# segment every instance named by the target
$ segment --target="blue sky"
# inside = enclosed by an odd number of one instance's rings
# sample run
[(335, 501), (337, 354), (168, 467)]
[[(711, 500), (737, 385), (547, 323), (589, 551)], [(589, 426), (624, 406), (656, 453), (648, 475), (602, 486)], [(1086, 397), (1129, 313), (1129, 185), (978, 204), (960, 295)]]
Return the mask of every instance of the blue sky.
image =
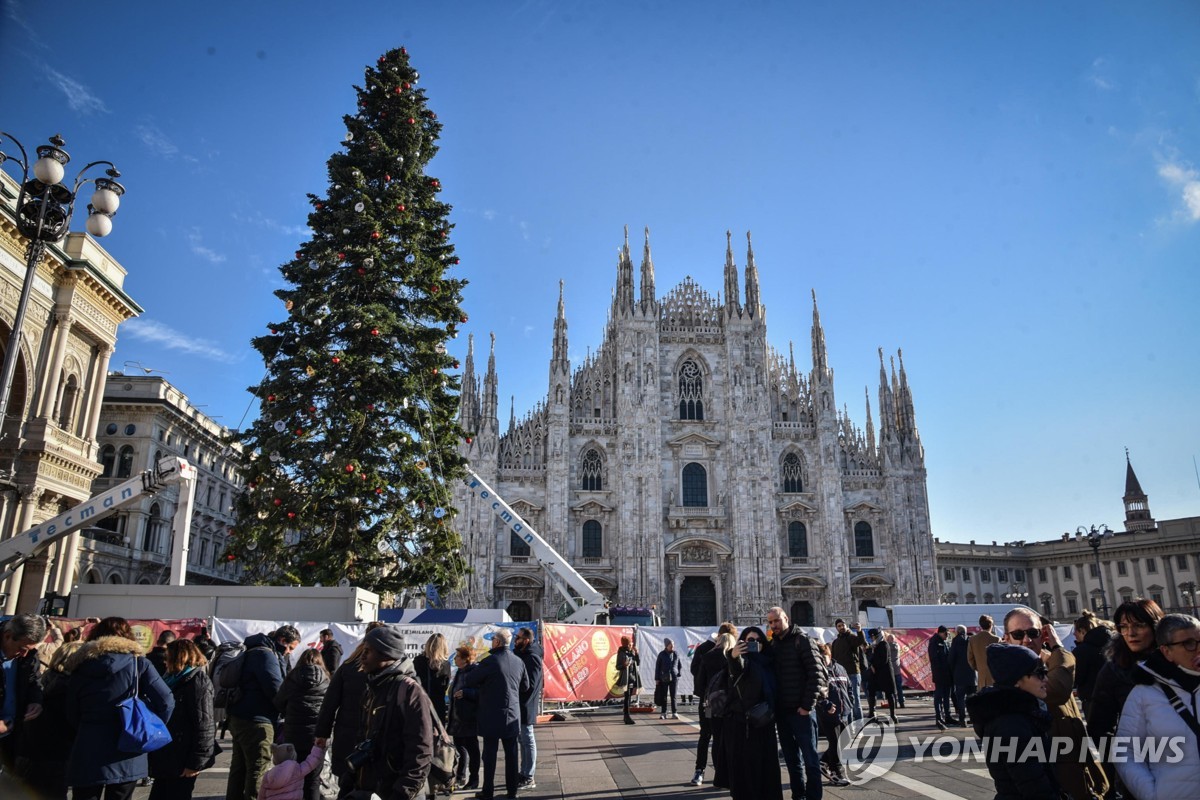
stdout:
[(244, 389), (260, 380), (264, 366), (247, 342), (284, 313), (271, 291), (281, 284), (277, 269), (305, 238), (306, 192), (324, 192), (326, 159), (339, 145), (363, 68), (390, 47), (407, 46), (445, 131), (431, 168), (450, 202), (470, 324), (481, 350), (494, 330), (504, 421), (513, 394), (518, 418), (544, 396), (559, 278), (564, 279), (572, 362), (600, 343), (625, 224), (636, 244), (649, 225), (660, 296), (690, 274), (713, 294), (721, 290), (726, 229), (734, 231), (738, 265), (744, 266), (744, 232), (752, 230), (772, 345), (810, 366), (811, 289), (817, 292), (838, 394), (860, 426), (865, 423), (864, 386), (876, 397), (877, 348), (903, 349), (926, 453), (934, 536), (987, 541), (1051, 537), (1082, 524), (1121, 525), (1126, 446), (1158, 519), (1200, 514), (1197, 413), (1200, 277), (1200, 7), (1193, 3), (632, 3), (482, 2), (333, 5), (301, 2), (69, 4), (52, 16), (30, 1), (0, 0), (0, 126), (33, 147), (61, 131), (78, 166), (101, 157), (117, 162), (129, 190), (105, 246), (129, 271), (125, 286), (146, 314), (122, 326), (112, 366), (158, 370), (219, 421), (235, 428), (255, 412)]

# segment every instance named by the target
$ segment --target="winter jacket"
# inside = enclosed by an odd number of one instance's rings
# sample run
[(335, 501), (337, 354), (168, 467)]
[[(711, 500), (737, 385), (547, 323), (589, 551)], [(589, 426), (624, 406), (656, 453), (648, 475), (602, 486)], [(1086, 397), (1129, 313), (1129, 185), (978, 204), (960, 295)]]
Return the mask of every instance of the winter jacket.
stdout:
[(339, 774), (346, 769), (344, 760), (362, 740), (365, 721), (364, 704), (367, 697), (367, 674), (360, 670), (360, 662), (355, 658), (342, 663), (330, 679), (328, 689), (323, 697), (313, 738), (332, 738), (332, 763), (334, 772)]
[(658, 654), (655, 666), (655, 682), (676, 683), (682, 672), (682, 666), (677, 652), (664, 650)]
[(287, 675), (273, 700), (275, 708), (283, 715), (283, 736), (285, 741), (297, 743), (313, 737), (324, 697), (329, 687), (329, 678), (322, 666), (310, 663), (296, 667)]
[(165, 676), (167, 672), (166, 661), (166, 645), (161, 645), (153, 647), (146, 655), (146, 660), (153, 665), (160, 676)]
[(136, 682), (140, 696), (157, 716), (168, 722), (174, 709), (174, 698), (156, 671), (142, 655), (140, 646), (134, 641), (116, 636), (105, 636), (86, 643), (68, 658), (67, 668), (71, 673), (67, 699), (67, 719), (77, 730), (69, 760), (67, 773), (69, 785), (82, 787), (136, 781), (148, 775), (147, 757), (143, 754), (133, 755), (120, 751), (117, 744), (122, 723), (117, 704), (132, 694)]
[(1200, 676), (1186, 674), (1156, 651), (1140, 664), (1134, 675), (1135, 685), (1129, 693), (1120, 717), (1117, 731), (1118, 737), (1133, 737), (1134, 742), (1149, 736), (1156, 740), (1182, 737), (1182, 758), (1173, 757), (1169, 748), (1161, 758), (1126, 758), (1119, 760), (1116, 766), (1121, 780), (1137, 800), (1170, 800), (1200, 797), (1200, 756), (1196, 736), (1168, 699), (1168, 692), (1178, 698), (1191, 713), (1194, 719), (1200, 719)]
[(706, 719), (703, 712), (705, 704), (708, 685), (714, 676), (724, 669), (726, 658), (724, 652), (716, 649), (715, 642), (708, 642), (711, 646), (707, 648), (706, 652), (698, 657), (698, 666), (695, 676), (695, 689), (697, 693), (699, 710), (696, 715), (702, 719)]
[(211, 638), (207, 635), (198, 635), (193, 638), (193, 643), (197, 646), (208, 661), (211, 662), (216, 651), (217, 647)]
[[(981, 737), (988, 770), (995, 785), (995, 800), (1059, 800), (1060, 794), (1053, 766), (1043, 758), (1019, 758), (1034, 739), (1041, 739), (1041, 752), (1048, 755), (1051, 751), (1048, 736), (1050, 721), (1048, 712), (1034, 695), (1011, 686), (991, 686), (967, 698), (966, 704), (976, 735)], [(999, 750), (1001, 744), (1008, 750)]]
[(1108, 780), (1102, 767), (1087, 754), (1087, 730), (1073, 694), (1075, 663), (1074, 656), (1062, 646), (1056, 646), (1046, 662), (1048, 673), (1046, 704), (1050, 711), (1051, 725), (1051, 736), (1060, 741), (1069, 740), (1072, 745), (1058, 756), (1055, 773), (1058, 784), (1065, 793), (1082, 800), (1094, 797), (1101, 797), (1108, 791)]
[[(466, 688), (464, 678), (467, 673), (476, 668), (476, 664), (469, 664), (457, 671), (451, 684), (448, 716), (449, 720), (447, 727), (449, 733), (456, 737), (477, 737), (478, 695), (478, 688)], [(453, 697), (458, 690), (463, 690), (463, 695), (460, 699)]]
[(265, 772), (262, 778), (257, 800), (304, 800), (304, 778), (321, 765), (325, 752), (323, 748), (313, 746), (304, 762), (288, 760), (274, 766)]
[(895, 680), (896, 667), (892, 660), (891, 651), (886, 641), (879, 641), (871, 649), (869, 658), (870, 668), (870, 691), (888, 694), (894, 694), (896, 689)]
[(799, 707), (811, 712), (819, 696), (827, 692), (827, 688), (823, 660), (815, 642), (803, 632), (799, 626), (792, 625), (780, 635), (772, 639), (768, 651), (773, 668), (776, 688), (775, 706), (780, 713), (796, 714)]
[(374, 742), (376, 757), (369, 760), (359, 769), (355, 782), (355, 788), (372, 792), (387, 800), (418, 797), (424, 789), (429, 776), (433, 747), (432, 707), (426, 694), (417, 682), (411, 659), (403, 658), (374, 674), (368, 675), (367, 722), (364, 739)]
[(465, 688), (478, 688), (479, 708), (477, 718), (477, 729), (480, 736), (487, 738), (506, 738), (518, 736), (520, 729), (520, 695), (530, 689), (527, 673), (521, 660), (507, 648), (496, 648), (472, 670), (465, 675), (463, 680)]
[[(170, 688), (176, 705), (167, 726), (173, 739), (168, 745), (147, 755), (151, 777), (176, 778), (185, 769), (200, 771), (211, 767), (215, 760), (216, 751), (213, 701), (214, 689), (211, 680), (203, 668), (193, 668), (173, 682)], [(171, 682), (169, 675), (165, 683)]]
[(1078, 695), (1084, 706), (1085, 713), (1090, 717), (1091, 700), (1097, 678), (1106, 661), (1104, 651), (1112, 638), (1112, 630), (1102, 625), (1087, 632), (1082, 640), (1076, 642), (1073, 652), (1076, 660), (1075, 685)]
[[(25, 723), (23, 730), (7, 738), (18, 737), (19, 753), (34, 762), (43, 763), (54, 762), (62, 765), (56, 769), (64, 770), (73, 742), (74, 732), (67, 719), (66, 712), (70, 675), (66, 671), (46, 670), (41, 673), (40, 701), (43, 709), (38, 717)], [(5, 689), (0, 685), (0, 697)], [(19, 720), (24, 714), (18, 714)]]
[(618, 673), (617, 684), (626, 688), (626, 690), (635, 689), (639, 684), (638, 668), (640, 664), (640, 655), (631, 649), (622, 646), (618, 649), (615, 667)]
[[(43, 703), (43, 696), (38, 676), (41, 670), (41, 663), (35, 650), (16, 659), (15, 691), (16, 697), (14, 718), (9, 721), (13, 731), (0, 740), (0, 744), (6, 760), (13, 760), (20, 755), (25, 755), (27, 749), (23, 742), (23, 729), (27, 724), (24, 719), (28, 705)], [(4, 708), (7, 689), (7, 683), (2, 672), (0, 672), (0, 708)]]
[(831, 646), (833, 661), (842, 666), (848, 675), (858, 675), (860, 671), (860, 664), (858, 656), (859, 649), (866, 646), (866, 641), (861, 631), (854, 633), (849, 630), (845, 630), (834, 638)]
[(729, 703), (727, 709), (727, 714), (741, 714), (761, 702), (773, 703), (773, 696), (776, 691), (769, 667), (768, 656), (763, 653), (748, 653), (736, 658), (731, 650), (725, 659), (725, 666), (729, 673), (731, 690), (728, 696)]
[[(834, 711), (836, 719), (832, 721), (839, 723), (848, 723), (852, 716), (852, 704), (849, 675), (842, 665), (834, 661), (826, 666), (829, 679), (829, 691), (828, 698), (831, 704), (836, 707)], [(819, 722), (826, 723), (831, 721), (827, 719), (819, 719)]]
[(1090, 712), (1087, 721), (1087, 734), (1096, 740), (1112, 735), (1116, 730), (1122, 707), (1135, 684), (1134, 677), (1138, 667), (1137, 663), (1128, 668), (1122, 668), (1112, 661), (1106, 661), (1100, 669), (1096, 677), (1091, 696)]
[(954, 686), (973, 688), (976, 684), (976, 674), (969, 662), (969, 637), (956, 635), (950, 645), (948, 661)]
[(430, 699), (435, 711), (444, 724), (446, 720), (446, 695), (451, 676), (451, 661), (443, 661), (436, 670), (431, 668), (430, 660), (423, 654), (419, 654), (413, 660), (413, 665), (418, 680)]
[(542, 645), (535, 641), (531, 641), (529, 645), (520, 649), (514, 648), (514, 652), (524, 664), (529, 684), (529, 689), (521, 694), (521, 722), (522, 726), (535, 724), (537, 716), (540, 712), (541, 701), (544, 689), (544, 653)]
[(328, 674), (332, 675), (340, 665), (343, 653), (342, 646), (335, 640), (322, 643), (320, 653)]
[(255, 634), (244, 640), (245, 652), (241, 673), (240, 687), (243, 695), (227, 708), (228, 716), (246, 720), (277, 724), (280, 718), (273, 701), (283, 682), (284, 676), (289, 670), (285, 668), (284, 651), (266, 634)]
[(976, 633), (968, 639), (968, 663), (976, 672), (978, 677), (977, 686), (981, 689), (991, 686), (994, 682), (986, 658), (986, 650), (989, 645), (997, 643), (1001, 640), (996, 634), (989, 630)]
[(928, 655), (931, 668), (931, 678), (936, 686), (952, 686), (953, 680), (949, 659), (950, 644), (939, 634), (935, 633), (928, 642)]

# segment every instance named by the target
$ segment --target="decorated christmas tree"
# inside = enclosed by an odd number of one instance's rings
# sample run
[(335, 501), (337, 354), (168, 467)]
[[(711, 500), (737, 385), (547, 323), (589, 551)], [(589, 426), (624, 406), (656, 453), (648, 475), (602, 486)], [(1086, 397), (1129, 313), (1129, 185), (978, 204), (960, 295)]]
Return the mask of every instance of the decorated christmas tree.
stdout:
[(442, 186), (425, 168), (436, 153), (440, 124), (428, 105), (405, 49), (389, 51), (366, 71), (356, 114), (345, 116), (346, 134), (341, 148), (328, 159), (329, 188), (324, 196), (309, 195), (311, 236), (280, 269), (288, 286), (275, 292), (283, 303), (279, 316), (253, 344), (265, 360), (266, 376), (252, 391), (261, 403), (258, 419), (237, 437), (244, 447), (243, 472), (247, 487), (238, 504), (239, 523), (225, 558), (239, 561), (251, 582), (336, 585), (343, 580), (370, 590), (395, 592), (408, 587), (456, 587), (464, 570), (449, 484), (465, 473), (456, 445), (464, 434), (455, 423), (459, 384), (445, 343), (467, 319), (460, 306), (464, 281), (450, 275), (457, 262), (450, 240), (449, 206), (437, 199)]

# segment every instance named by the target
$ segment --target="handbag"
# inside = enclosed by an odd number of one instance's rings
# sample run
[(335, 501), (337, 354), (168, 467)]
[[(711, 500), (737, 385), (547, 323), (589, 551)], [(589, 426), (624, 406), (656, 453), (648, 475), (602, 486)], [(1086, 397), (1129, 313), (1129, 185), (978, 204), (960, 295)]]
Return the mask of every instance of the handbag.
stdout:
[(134, 660), (135, 682), (131, 695), (117, 703), (122, 725), (117, 744), (120, 751), (133, 754), (144, 754), (158, 750), (171, 742), (172, 738), (165, 723), (154, 712), (150, 710), (139, 696), (140, 680), (140, 669), (136, 655)]
[(774, 721), (773, 711), (769, 703), (765, 701), (761, 701), (745, 711), (745, 715), (748, 722), (752, 727), (759, 728), (763, 728), (772, 725)]

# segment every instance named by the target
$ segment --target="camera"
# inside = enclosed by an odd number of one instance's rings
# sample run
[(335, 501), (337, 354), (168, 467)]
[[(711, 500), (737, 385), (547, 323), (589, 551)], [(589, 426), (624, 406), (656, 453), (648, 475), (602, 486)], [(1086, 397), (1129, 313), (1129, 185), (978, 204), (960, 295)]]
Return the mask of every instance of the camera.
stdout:
[(356, 771), (369, 762), (374, 757), (374, 743), (372, 739), (367, 739), (358, 744), (350, 754), (346, 757), (345, 762), (350, 769)]
[(756, 653), (760, 652), (760, 645), (759, 640), (755, 639), (753, 640), (749, 640), (745, 642), (746, 646), (746, 652), (751, 653)]

